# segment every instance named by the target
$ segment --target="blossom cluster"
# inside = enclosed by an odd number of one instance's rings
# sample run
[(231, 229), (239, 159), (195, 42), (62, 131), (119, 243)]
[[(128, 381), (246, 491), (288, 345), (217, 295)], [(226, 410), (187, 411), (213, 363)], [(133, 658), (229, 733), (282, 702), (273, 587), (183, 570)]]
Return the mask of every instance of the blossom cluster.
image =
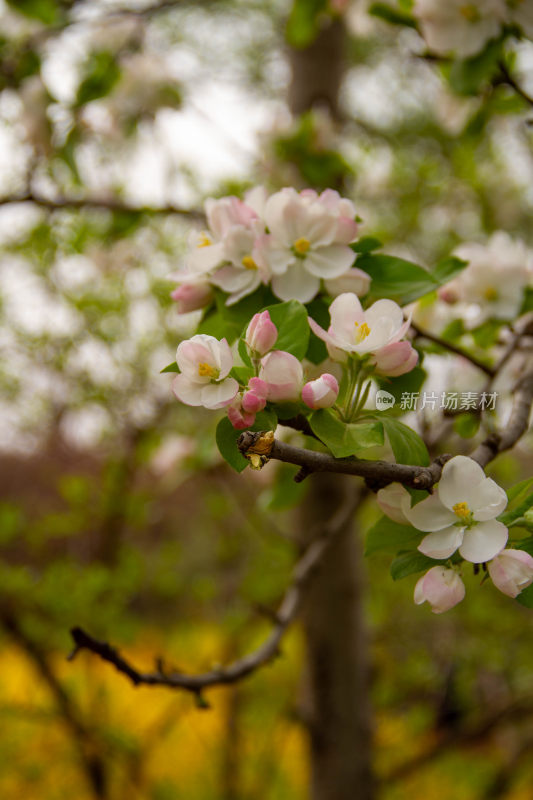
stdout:
[[(485, 476), (483, 469), (472, 458), (457, 456), (446, 462), (436, 493), (411, 507), (411, 497), (401, 484), (392, 484), (378, 492), (378, 503), (386, 515), (400, 524), (410, 524), (426, 534), (417, 549), (428, 557), (441, 561), (449, 559), (458, 551), (463, 560), (476, 564), (485, 564), (495, 586), (507, 595), (514, 597), (533, 582), (533, 559), (525, 550), (505, 549), (508, 539), (508, 528), (496, 518), (507, 506), (507, 494), (493, 480)], [(417, 604), (428, 601), (435, 613), (442, 613), (459, 603), (465, 597), (465, 587), (454, 563), (432, 567), (416, 584), (414, 598)]]
[(444, 56), (453, 55), (460, 58), (467, 58), (481, 51), (488, 42), (499, 37), (503, 26), (510, 25), (519, 28), (522, 34), (529, 38), (533, 38), (533, 5), (527, 0), (445, 0), (415, 0), (414, 14), (426, 43), (432, 52)]
[(329, 188), (320, 194), (310, 189), (299, 192), (292, 188), (285, 188), (269, 196), (263, 187), (256, 187), (245, 195), (244, 201), (232, 196), (206, 200), (205, 207), (208, 229), (191, 235), (184, 269), (171, 276), (179, 285), (172, 295), (181, 313), (203, 308), (211, 302), (214, 286), (227, 294), (227, 304), (231, 305), (253, 292), (262, 284), (269, 284), (275, 296), (284, 301), (294, 299), (306, 304), (316, 296), (324, 283), (327, 293), (333, 297), (346, 291), (362, 295), (368, 291), (370, 279), (366, 273), (352, 266), (357, 255), (350, 246), (357, 238), (356, 212), (352, 202)]

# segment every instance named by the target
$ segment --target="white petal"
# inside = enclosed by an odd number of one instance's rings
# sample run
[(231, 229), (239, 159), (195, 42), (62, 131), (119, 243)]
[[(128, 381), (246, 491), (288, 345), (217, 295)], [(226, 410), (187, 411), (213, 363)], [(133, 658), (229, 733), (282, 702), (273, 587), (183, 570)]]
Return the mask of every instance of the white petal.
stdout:
[(453, 554), (461, 544), (463, 540), (464, 529), (452, 525), (442, 530), (428, 534), (422, 541), (418, 547), (419, 551), (431, 558), (438, 559), (443, 559), (447, 558)]
[(219, 341), (216, 340), (217, 347), (218, 363), (220, 371), (220, 379), (225, 378), (233, 367), (233, 358), (231, 349), (225, 338)]
[(396, 330), (402, 326), (404, 322), (403, 312), (398, 304), (391, 300), (386, 299), (382, 299), (377, 301), (365, 311), (365, 320), (371, 329), (379, 325), (383, 319), (389, 320), (391, 324), (391, 329)]
[(285, 274), (281, 275), (274, 275), (272, 279), (272, 292), (279, 298), (284, 301), (294, 299), (304, 303), (308, 302), (315, 297), (319, 290), (320, 286), (320, 282), (318, 278), (308, 273), (300, 263), (296, 263), (290, 266)]
[(347, 246), (335, 244), (310, 250), (305, 259), (305, 266), (308, 271), (320, 278), (334, 278), (339, 277), (345, 273), (351, 266), (355, 259), (355, 253)]
[(222, 408), (230, 403), (236, 395), (239, 387), (237, 381), (232, 378), (228, 378), (220, 382), (212, 383), (202, 387), (201, 398), (201, 404), (209, 409), (215, 409)]
[(254, 292), (256, 288), (260, 285), (261, 281), (259, 275), (255, 272), (250, 279), (247, 284), (243, 286), (240, 290), (234, 292), (230, 295), (226, 301), (226, 305), (230, 306), (236, 303), (241, 299), (246, 296)]
[(419, 530), (426, 532), (438, 531), (452, 524), (457, 521), (455, 514), (448, 509), (441, 503), (437, 494), (433, 494), (413, 507), (410, 507), (411, 498), (409, 494), (404, 498), (401, 504), (401, 509), (411, 524)]
[(473, 488), (470, 496), (471, 502), (471, 507), (474, 512), (474, 519), (478, 521), (485, 521), (493, 518), (497, 516), (504, 510), (507, 505), (508, 499), (505, 491), (493, 480), (489, 478), (485, 478), (480, 484)]
[(463, 543), (459, 549), (461, 556), (466, 560), (475, 563), (480, 563), (488, 561), (493, 558), (504, 549), (508, 539), (508, 530), (501, 522), (493, 519), (479, 523), (465, 532)]
[(250, 283), (257, 276), (257, 270), (249, 270), (232, 266), (226, 266), (217, 271), (211, 278), (211, 283), (219, 287), (224, 291), (228, 293), (239, 291)]
[(331, 304), (330, 309), (331, 329), (336, 339), (353, 345), (355, 335), (355, 324), (361, 324), (366, 319), (359, 299), (354, 293), (342, 293)]
[(187, 376), (183, 374), (178, 374), (172, 384), (172, 389), (176, 397), (185, 404), (192, 406), (198, 406), (202, 405), (202, 390), (206, 384), (195, 383), (189, 380)]
[(444, 466), (438, 489), (439, 497), (446, 507), (450, 509), (458, 502), (467, 502), (471, 508), (472, 489), (487, 477), (479, 464), (470, 458), (463, 456), (456, 456), (447, 462)]

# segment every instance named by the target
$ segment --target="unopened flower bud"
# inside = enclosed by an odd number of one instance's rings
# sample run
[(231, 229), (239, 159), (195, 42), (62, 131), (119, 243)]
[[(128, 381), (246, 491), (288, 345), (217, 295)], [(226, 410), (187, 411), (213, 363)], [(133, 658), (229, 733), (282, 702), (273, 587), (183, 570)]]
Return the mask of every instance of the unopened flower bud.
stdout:
[(242, 403), (243, 397), (239, 394), (227, 408), (228, 417), (233, 427), (238, 430), (242, 430), (250, 427), (254, 424), (255, 418), (255, 413), (247, 412), (243, 407)]
[(339, 391), (339, 386), (335, 376), (324, 372), (318, 379), (309, 382), (305, 384), (302, 390), (302, 400), (311, 409), (327, 408), (332, 406), (336, 401)]
[(494, 584), (500, 591), (509, 596), (514, 598), (525, 588), (533, 582), (533, 557), (525, 551), (512, 549), (506, 549), (488, 563), (488, 570), (491, 578)]
[(246, 343), (252, 352), (262, 356), (271, 350), (277, 340), (278, 334), (277, 328), (271, 320), (268, 310), (254, 315), (247, 329), (245, 337)]
[(177, 304), (179, 313), (187, 313), (201, 309), (205, 307), (211, 302), (213, 295), (211, 286), (206, 282), (198, 282), (194, 283), (185, 283), (181, 285), (172, 292), (170, 296)]
[(435, 566), (419, 579), (414, 589), (414, 602), (419, 605), (426, 601), (430, 604), (433, 613), (442, 613), (452, 608), (464, 599), (465, 593), (465, 586), (459, 575), (454, 570), (439, 566)]
[(254, 414), (264, 409), (267, 401), (268, 390), (268, 386), (266, 382), (258, 378), (251, 378), (248, 385), (248, 389), (244, 393), (242, 399), (242, 407), (247, 412), (254, 413)]
[(267, 383), (267, 400), (274, 402), (294, 401), (299, 399), (303, 381), (303, 369), (301, 363), (293, 355), (283, 351), (276, 350), (269, 353), (262, 360), (259, 378)]

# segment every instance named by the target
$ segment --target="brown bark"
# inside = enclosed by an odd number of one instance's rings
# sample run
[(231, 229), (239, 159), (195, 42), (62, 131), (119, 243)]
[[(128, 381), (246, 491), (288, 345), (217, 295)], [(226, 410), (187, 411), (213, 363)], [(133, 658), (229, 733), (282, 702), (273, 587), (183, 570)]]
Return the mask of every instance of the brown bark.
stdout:
[[(361, 549), (351, 522), (329, 551), (305, 595), (302, 617), (307, 649), (306, 718), (309, 724), (311, 767), (311, 800), (372, 800), (375, 795), (371, 763), (372, 741), (368, 654), (362, 611)], [(352, 479), (334, 475), (316, 475), (309, 479), (312, 483), (310, 495), (301, 512), (302, 531), (307, 531), (320, 522), (326, 522), (340, 504), (345, 502), (347, 492), (357, 491)]]

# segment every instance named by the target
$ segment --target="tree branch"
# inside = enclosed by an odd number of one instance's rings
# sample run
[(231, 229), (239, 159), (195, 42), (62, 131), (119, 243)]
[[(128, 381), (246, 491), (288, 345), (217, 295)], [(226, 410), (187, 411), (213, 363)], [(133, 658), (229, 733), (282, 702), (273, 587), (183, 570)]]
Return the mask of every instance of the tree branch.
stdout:
[(228, 665), (200, 674), (190, 674), (174, 671), (166, 672), (161, 661), (157, 663), (157, 670), (153, 672), (141, 672), (122, 656), (118, 650), (108, 643), (97, 640), (81, 628), (75, 627), (70, 631), (75, 645), (68, 659), (72, 660), (82, 649), (88, 650), (114, 666), (116, 670), (130, 679), (135, 686), (141, 685), (162, 686), (174, 689), (183, 689), (196, 695), (200, 707), (209, 707), (201, 695), (204, 689), (219, 685), (231, 685), (245, 678), (278, 656), (281, 640), (298, 613), (304, 588), (319, 567), (324, 555), (342, 532), (359, 503), (360, 493), (356, 491), (346, 505), (342, 507), (326, 526), (322, 525), (317, 529), (317, 535), (296, 564), (293, 571), (291, 581), (274, 616), (274, 628), (261, 645), (255, 650)]
[(417, 337), (425, 338), (442, 348), (448, 351), (464, 358), (491, 378), (495, 376), (496, 372), (494, 368), (479, 360), (474, 356), (460, 347), (429, 332), (423, 330), (415, 323), (411, 321), (411, 327), (415, 332)]
[(515, 91), (525, 102), (531, 106), (533, 106), (533, 99), (516, 81), (507, 68), (506, 64), (502, 60), (499, 64), (501, 75), (501, 83), (505, 83)]
[(52, 211), (74, 209), (72, 210), (87, 209), (104, 210), (114, 212), (120, 212), (149, 215), (179, 215), (191, 219), (201, 221), (205, 219), (203, 212), (196, 209), (188, 209), (172, 204), (164, 206), (139, 206), (113, 199), (90, 197), (76, 198), (61, 196), (50, 198), (39, 194), (33, 191), (29, 191), (22, 194), (0, 197), (0, 206), (28, 203)]

